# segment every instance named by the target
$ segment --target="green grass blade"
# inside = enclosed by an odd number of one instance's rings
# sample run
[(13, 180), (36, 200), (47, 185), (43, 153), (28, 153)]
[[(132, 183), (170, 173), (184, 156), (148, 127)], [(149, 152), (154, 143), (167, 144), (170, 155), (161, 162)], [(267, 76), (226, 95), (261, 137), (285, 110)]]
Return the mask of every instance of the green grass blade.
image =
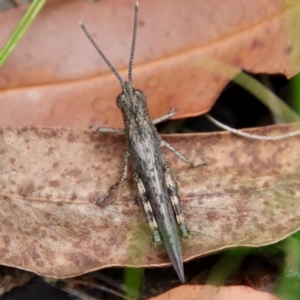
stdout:
[(202, 68), (219, 75), (230, 80), (231, 80), (245, 89), (256, 97), (274, 113), (282, 120), (286, 122), (299, 122), (300, 118), (297, 114), (276, 95), (257, 80), (254, 78), (241, 71), (237, 68), (209, 58), (207, 57), (199, 57), (197, 60), (197, 64)]
[(127, 297), (131, 299), (140, 299), (144, 276), (144, 270), (141, 268), (129, 268), (129, 267), (125, 269), (125, 278), (124, 282), (126, 294)]
[(292, 78), (291, 83), (291, 88), (293, 99), (292, 97), (293, 102), (293, 106), (295, 110), (299, 115), (300, 113), (300, 74), (298, 74)]
[(241, 72), (234, 77), (232, 81), (241, 86), (246, 90), (255, 96), (266, 106), (274, 113), (281, 118), (284, 122), (299, 122), (300, 118), (293, 110), (270, 90), (257, 80), (243, 72)]
[(285, 253), (285, 264), (281, 272), (281, 276), (277, 280), (276, 292), (276, 296), (283, 300), (298, 300), (300, 292), (300, 255), (299, 257), (300, 249), (300, 234), (299, 232), (286, 239), (279, 244)]
[(26, 12), (22, 18), (6, 43), (0, 52), (0, 66), (4, 63), (11, 53), (28, 28), (35, 18), (46, 1), (47, 0), (33, 0)]

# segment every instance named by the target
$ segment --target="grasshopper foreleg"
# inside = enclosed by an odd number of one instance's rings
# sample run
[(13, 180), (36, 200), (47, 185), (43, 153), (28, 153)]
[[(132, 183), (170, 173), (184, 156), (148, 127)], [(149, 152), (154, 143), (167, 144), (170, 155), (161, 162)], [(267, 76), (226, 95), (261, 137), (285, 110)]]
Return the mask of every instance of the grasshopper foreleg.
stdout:
[(98, 132), (103, 133), (124, 133), (124, 129), (116, 128), (100, 127), (96, 129)]
[(125, 180), (127, 176), (128, 164), (128, 159), (129, 153), (126, 148), (126, 150), (123, 156), (122, 167), (121, 175), (120, 176), (119, 180), (110, 187), (107, 192), (103, 195), (101, 199), (96, 202), (98, 205), (102, 203), (116, 187)]
[(167, 120), (172, 117), (176, 115), (176, 112), (174, 108), (172, 108), (170, 112), (162, 116), (157, 118), (152, 121), (154, 125), (155, 125), (166, 120)]

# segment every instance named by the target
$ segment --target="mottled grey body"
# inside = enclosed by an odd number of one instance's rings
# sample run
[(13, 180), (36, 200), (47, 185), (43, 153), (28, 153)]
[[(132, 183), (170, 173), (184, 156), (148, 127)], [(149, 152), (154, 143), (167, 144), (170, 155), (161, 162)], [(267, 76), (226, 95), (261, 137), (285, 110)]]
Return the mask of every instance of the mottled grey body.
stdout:
[(139, 196), (153, 234), (154, 242), (158, 244), (163, 240), (172, 262), (181, 280), (184, 281), (184, 275), (181, 248), (177, 230), (177, 225), (175, 219), (170, 196), (173, 192), (177, 208), (178, 217), (181, 221), (181, 227), (184, 227), (183, 234), (186, 239), (188, 236), (188, 231), (185, 225), (181, 207), (177, 193), (177, 187), (164, 156), (161, 146), (162, 142), (158, 133), (150, 118), (147, 107), (145, 94), (139, 90), (135, 90), (132, 84), (125, 82), (123, 89), (123, 93), (117, 98), (117, 105), (121, 109), (125, 126), (125, 132), (126, 146), (133, 168), (134, 178)]
[(153, 234), (153, 239), (156, 244), (164, 243), (172, 263), (181, 281), (185, 282), (181, 247), (178, 234), (178, 227), (182, 238), (189, 238), (189, 233), (184, 221), (177, 184), (165, 158), (162, 148), (164, 146), (174, 152), (181, 159), (195, 168), (204, 163), (195, 165), (189, 161), (190, 160), (173, 147), (161, 139), (154, 124), (161, 122), (175, 115), (175, 111), (171, 110), (168, 114), (152, 121), (149, 115), (146, 100), (146, 95), (140, 90), (134, 88), (131, 75), (137, 23), (138, 2), (135, 8), (134, 35), (129, 66), (129, 81), (125, 83), (91, 37), (82, 24), (80, 24), (86, 34), (107, 64), (119, 80), (122, 88), (122, 92), (117, 98), (117, 106), (121, 110), (124, 122), (125, 129), (103, 128), (98, 129), (99, 132), (110, 132), (125, 133), (126, 147), (121, 175), (118, 181), (110, 187), (106, 194), (97, 202), (99, 204), (109, 196), (110, 192), (126, 179), (128, 164), (128, 158), (130, 158), (132, 164), (135, 184), (137, 188), (139, 199), (144, 211)]

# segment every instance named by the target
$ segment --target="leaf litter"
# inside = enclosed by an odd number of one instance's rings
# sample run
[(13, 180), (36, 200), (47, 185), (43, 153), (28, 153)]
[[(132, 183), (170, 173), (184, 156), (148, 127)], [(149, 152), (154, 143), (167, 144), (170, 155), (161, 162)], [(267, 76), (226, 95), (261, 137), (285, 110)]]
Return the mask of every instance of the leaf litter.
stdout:
[[(141, 7), (134, 72), (135, 84), (147, 94), (150, 112), (153, 118), (160, 116), (175, 106), (177, 113), (176, 118), (199, 115), (208, 111), (230, 79), (243, 69), (254, 73), (283, 74), (290, 78), (299, 72), (299, 40), (298, 35), (300, 8), (298, 1), (258, 0), (249, 2), (232, 0), (222, 1), (189, 1), (183, 6), (180, 0), (157, 2), (144, 0)], [(71, 1), (48, 1), (30, 29), (26, 33), (18, 46), (0, 70), (0, 110), (2, 114), (0, 126), (55, 126), (87, 129), (89, 125), (113, 127), (122, 127), (123, 122), (114, 100), (120, 89), (117, 81), (85, 38), (78, 24), (78, 20), (84, 22), (105, 53), (109, 53), (109, 59), (122, 76), (127, 74), (127, 69), (132, 29), (132, 10), (135, 0), (93, 2), (77, 0)], [(3, 12), (1, 16), (0, 48), (6, 42), (16, 24), (24, 12), (24, 6)], [(235, 69), (227, 79), (222, 75), (222, 68), (213, 73), (198, 62), (209, 59)], [(169, 18), (161, 18), (167, 14)]]
[[(99, 208), (94, 201), (101, 197), (112, 183), (118, 178), (124, 146), (123, 135), (101, 134), (96, 132), (57, 128), (3, 128), (0, 133), (0, 184), (1, 192), (0, 213), (1, 226), (0, 237), (1, 264), (29, 270), (42, 275), (63, 278), (71, 277), (109, 266), (162, 266), (170, 263), (164, 249), (153, 245), (147, 223), (136, 199), (131, 175)], [(166, 150), (166, 156), (178, 182), (187, 223), (192, 233), (190, 240), (183, 240), (183, 257), (187, 260), (223, 249), (238, 246), (256, 247), (277, 242), (299, 229), (300, 211), (298, 207), (299, 197), (299, 137), (273, 142), (247, 140), (228, 133), (213, 133), (163, 136), (166, 140), (179, 149), (194, 162), (206, 160), (208, 165), (194, 169), (190, 168)], [(248, 130), (252, 133), (270, 135), (282, 134), (293, 130), (293, 125), (280, 125)]]

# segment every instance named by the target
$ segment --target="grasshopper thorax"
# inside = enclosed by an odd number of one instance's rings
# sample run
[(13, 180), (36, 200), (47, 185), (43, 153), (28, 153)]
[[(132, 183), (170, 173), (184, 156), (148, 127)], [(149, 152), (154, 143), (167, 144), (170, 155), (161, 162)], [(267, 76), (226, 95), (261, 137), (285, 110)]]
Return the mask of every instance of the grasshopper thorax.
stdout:
[(132, 83), (128, 82), (124, 82), (122, 85), (122, 93), (117, 97), (116, 102), (117, 105), (119, 109), (123, 112), (126, 107), (132, 112), (130, 113), (138, 113), (142, 107), (146, 106), (145, 105), (146, 100), (146, 96), (144, 92), (143, 91), (139, 89), (135, 89)]

